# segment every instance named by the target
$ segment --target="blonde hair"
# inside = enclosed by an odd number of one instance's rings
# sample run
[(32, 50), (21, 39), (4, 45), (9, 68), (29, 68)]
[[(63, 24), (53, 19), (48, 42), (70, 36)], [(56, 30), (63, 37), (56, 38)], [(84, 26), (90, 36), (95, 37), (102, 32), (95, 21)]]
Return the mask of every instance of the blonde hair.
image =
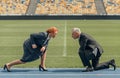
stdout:
[(51, 27), (47, 29), (46, 32), (49, 33), (53, 33), (58, 32), (58, 29), (55, 27)]

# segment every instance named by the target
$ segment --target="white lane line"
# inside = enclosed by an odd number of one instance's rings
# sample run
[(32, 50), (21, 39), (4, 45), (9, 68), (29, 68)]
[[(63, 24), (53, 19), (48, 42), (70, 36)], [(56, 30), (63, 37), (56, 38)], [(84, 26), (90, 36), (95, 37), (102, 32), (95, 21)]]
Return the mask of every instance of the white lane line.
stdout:
[(66, 57), (67, 55), (67, 20), (65, 20), (65, 23), (64, 28), (65, 26), (64, 31), (64, 43), (63, 56)]

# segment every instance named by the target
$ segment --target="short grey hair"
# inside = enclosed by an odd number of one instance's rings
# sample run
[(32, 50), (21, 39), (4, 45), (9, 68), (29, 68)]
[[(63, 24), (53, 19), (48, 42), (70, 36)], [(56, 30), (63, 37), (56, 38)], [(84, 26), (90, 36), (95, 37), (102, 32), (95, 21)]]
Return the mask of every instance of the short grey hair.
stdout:
[(82, 33), (81, 32), (80, 28), (73, 28), (72, 30), (72, 34), (74, 32)]

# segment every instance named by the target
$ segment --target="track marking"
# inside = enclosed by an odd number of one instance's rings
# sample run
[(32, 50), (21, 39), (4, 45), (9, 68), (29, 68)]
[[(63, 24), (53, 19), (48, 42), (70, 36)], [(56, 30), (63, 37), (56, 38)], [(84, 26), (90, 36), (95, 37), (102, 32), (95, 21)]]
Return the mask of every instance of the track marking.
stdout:
[(67, 44), (66, 46), (67, 42), (67, 39), (66, 41), (67, 37), (67, 21), (65, 19), (65, 23), (64, 28), (65, 26), (64, 31), (64, 43), (63, 56), (66, 57), (67, 55)]

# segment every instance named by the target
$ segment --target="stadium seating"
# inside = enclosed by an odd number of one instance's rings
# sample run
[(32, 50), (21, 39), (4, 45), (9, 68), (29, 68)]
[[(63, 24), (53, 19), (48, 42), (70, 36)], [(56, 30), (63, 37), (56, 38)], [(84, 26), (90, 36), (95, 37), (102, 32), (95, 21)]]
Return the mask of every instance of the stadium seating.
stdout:
[[(73, 14), (71, 15), (78, 15), (76, 14), (83, 15), (89, 14), (92, 15), (96, 15), (97, 13), (96, 7), (95, 0), (37, 0), (37, 5), (35, 13), (37, 15), (39, 15), (44, 14), (42, 15), (50, 14), (55, 15), (53, 14), (57, 15), (62, 14), (69, 15)], [(0, 0), (0, 14), (7, 15), (18, 14), (22, 15), (26, 14), (26, 12), (30, 3), (30, 0)], [(105, 8), (107, 14), (120, 14), (120, 0), (103, 0), (103, 1)]]
[(36, 13), (37, 14), (96, 14), (97, 13), (96, 10), (94, 0), (39, 0), (39, 2), (37, 6)]
[(120, 14), (120, 0), (104, 0), (105, 10), (106, 8), (107, 14)]
[(0, 14), (10, 15), (9, 14), (11, 15), (12, 14), (25, 14), (26, 11), (29, 4), (29, 1), (31, 0), (0, 0)]

